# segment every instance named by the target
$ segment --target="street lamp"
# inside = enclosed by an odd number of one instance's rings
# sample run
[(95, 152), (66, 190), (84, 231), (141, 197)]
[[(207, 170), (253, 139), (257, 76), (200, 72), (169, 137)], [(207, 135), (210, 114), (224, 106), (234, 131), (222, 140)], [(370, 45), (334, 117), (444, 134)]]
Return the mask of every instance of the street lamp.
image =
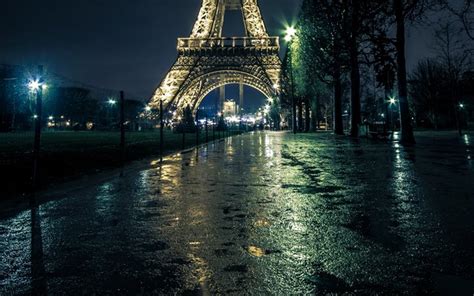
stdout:
[(107, 108), (107, 117), (109, 128), (113, 127), (112, 126), (112, 112), (111, 112), (113, 108), (117, 103), (117, 101), (115, 99), (111, 98), (109, 98), (107, 102), (107, 103), (109, 106), (109, 108)]
[(387, 125), (390, 126), (391, 124), (392, 131), (393, 131), (395, 127), (393, 117), (393, 105), (394, 107), (397, 103), (397, 101), (395, 97), (394, 96), (390, 96), (388, 101), (390, 114), (390, 123)]
[(295, 36), (297, 35), (297, 30), (292, 26), (291, 26), (286, 29), (285, 34), (284, 40), (287, 42), (287, 49), (288, 53), (289, 65), (291, 92), (292, 115), (292, 123), (293, 133), (297, 134), (296, 133), (296, 104), (294, 96), (294, 79), (292, 61), (292, 48), (291, 46)]
[(297, 30), (292, 26), (291, 26), (286, 29), (285, 34), (284, 40), (287, 42), (291, 42), (296, 35), (297, 34)]
[(34, 115), (35, 123), (35, 132), (33, 148), (33, 179), (32, 177), (33, 185), (33, 189), (36, 190), (38, 183), (39, 165), (41, 134), (42, 111), (43, 89), (43, 83), (42, 78), (44, 71), (43, 66), (39, 65), (37, 74), (38, 79), (30, 80), (28, 84), (29, 91), (36, 93), (36, 114)]
[(32, 92), (36, 92), (40, 90), (44, 91), (48, 88), (47, 84), (46, 84), (42, 82), (38, 79), (33, 79), (35, 80), (30, 80), (27, 85), (29, 90)]
[(37, 80), (32, 80), (28, 83), (28, 87), (30, 91), (35, 92), (39, 90), (41, 86), (41, 83), (36, 79)]
[(462, 127), (461, 123), (462, 119), (462, 114), (463, 116), (465, 106), (464, 103), (460, 102), (458, 106), (460, 108), (457, 111), (457, 122), (459, 134), (460, 135), (462, 136)]

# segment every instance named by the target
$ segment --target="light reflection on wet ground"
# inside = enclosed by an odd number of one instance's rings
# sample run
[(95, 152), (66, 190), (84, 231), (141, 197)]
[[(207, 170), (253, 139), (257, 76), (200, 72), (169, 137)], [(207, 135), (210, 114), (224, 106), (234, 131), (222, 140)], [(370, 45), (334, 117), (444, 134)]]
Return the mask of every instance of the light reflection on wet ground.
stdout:
[(0, 220), (0, 294), (78, 294), (179, 294), (233, 294), (280, 295), (341, 293), (426, 294), (436, 291), (470, 295), (474, 292), (474, 239), (473, 198), (472, 135), (460, 138), (448, 134), (437, 139), (420, 136), (415, 147), (335, 137), (329, 134), (295, 136), (283, 133), (257, 133), (210, 144), (194, 151), (165, 158), (163, 165), (153, 161), (148, 169), (126, 172), (125, 177), (75, 191), (67, 191), (40, 206)]

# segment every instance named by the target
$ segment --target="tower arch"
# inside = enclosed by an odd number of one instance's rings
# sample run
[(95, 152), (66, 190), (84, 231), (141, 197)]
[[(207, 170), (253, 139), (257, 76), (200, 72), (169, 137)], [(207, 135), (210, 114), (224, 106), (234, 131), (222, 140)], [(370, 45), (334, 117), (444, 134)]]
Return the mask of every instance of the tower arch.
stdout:
[[(164, 108), (176, 110), (175, 114), (179, 114), (188, 106), (195, 110), (203, 99), (211, 90), (226, 84), (241, 83), (257, 89), (269, 98), (277, 96), (280, 83), (281, 61), (279, 57), (279, 37), (269, 37), (261, 15), (257, 0), (202, 0), (202, 5), (196, 22), (189, 38), (178, 38), (178, 58), (158, 87), (148, 105), (154, 109), (158, 109), (162, 101)], [(222, 29), (226, 10), (240, 10), (244, 21), (246, 36), (238, 37), (222, 37)]]

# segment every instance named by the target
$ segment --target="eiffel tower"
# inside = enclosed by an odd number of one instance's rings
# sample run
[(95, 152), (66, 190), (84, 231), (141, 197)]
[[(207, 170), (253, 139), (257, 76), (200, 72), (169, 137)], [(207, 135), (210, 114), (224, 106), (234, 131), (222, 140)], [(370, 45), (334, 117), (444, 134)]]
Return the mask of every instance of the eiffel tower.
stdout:
[[(162, 100), (164, 108), (179, 116), (187, 106), (195, 112), (208, 93), (229, 84), (240, 84), (241, 93), (244, 85), (257, 89), (270, 99), (277, 96), (280, 83), (281, 61), (279, 57), (279, 37), (269, 37), (256, 0), (203, 0), (196, 23), (189, 38), (178, 38), (178, 56), (176, 61), (160, 84), (150, 101), (149, 106), (158, 110)], [(223, 37), (222, 33), (225, 14), (226, 10), (240, 10), (244, 21), (245, 37)]]

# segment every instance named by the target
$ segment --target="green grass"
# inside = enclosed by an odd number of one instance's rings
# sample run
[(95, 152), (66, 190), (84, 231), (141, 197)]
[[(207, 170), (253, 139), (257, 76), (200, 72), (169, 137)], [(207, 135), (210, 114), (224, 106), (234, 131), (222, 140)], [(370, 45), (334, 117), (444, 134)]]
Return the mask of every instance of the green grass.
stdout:
[[(120, 159), (120, 132), (97, 132), (43, 132), (41, 140), (40, 166), (43, 186), (52, 182), (92, 173), (105, 169), (117, 167), (121, 164)], [(0, 187), (0, 192), (17, 193), (27, 190), (31, 182), (33, 141), (34, 135), (31, 131), (23, 133), (0, 133), (0, 172), (4, 178), (6, 186)], [(126, 161), (136, 160), (155, 155), (160, 155), (160, 132), (131, 132), (126, 134)], [(164, 154), (178, 151), (183, 148), (182, 135), (166, 130), (164, 134)], [(196, 134), (186, 134), (184, 148), (194, 147), (196, 143)], [(201, 132), (199, 143), (205, 143), (205, 132)], [(212, 140), (212, 132), (209, 130), (208, 139)], [(216, 131), (216, 139), (219, 135)]]
[[(120, 138), (120, 132), (43, 132), (41, 138), (41, 150), (51, 152), (58, 151), (62, 152), (69, 151), (74, 151), (93, 150), (107, 148), (118, 149)], [(34, 133), (30, 132), (23, 133), (0, 133), (0, 153), (25, 153), (30, 152), (33, 148)], [(160, 140), (160, 136), (159, 132), (126, 132), (126, 146), (149, 145), (159, 145)], [(182, 134), (176, 134), (166, 129), (164, 136), (165, 149), (175, 148), (182, 144)], [(186, 146), (193, 145), (196, 141), (196, 134), (186, 134), (185, 138), (186, 142)], [(205, 132), (200, 132), (200, 142), (205, 141)], [(212, 140), (212, 132), (209, 130), (209, 139)]]

